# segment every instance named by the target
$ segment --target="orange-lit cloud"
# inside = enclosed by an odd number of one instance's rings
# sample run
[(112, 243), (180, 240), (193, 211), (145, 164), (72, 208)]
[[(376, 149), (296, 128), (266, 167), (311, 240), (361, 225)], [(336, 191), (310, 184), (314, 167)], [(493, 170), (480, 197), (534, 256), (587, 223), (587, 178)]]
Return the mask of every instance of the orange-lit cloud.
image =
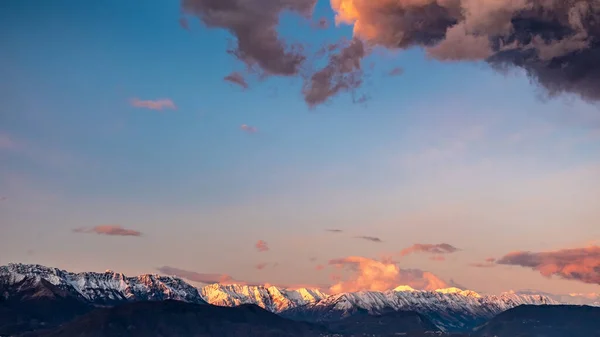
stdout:
[(443, 254), (448, 254), (453, 253), (459, 250), (459, 249), (449, 244), (445, 243), (439, 244), (415, 244), (412, 246), (404, 249), (400, 252), (400, 256), (404, 256), (415, 253), (425, 253), (438, 254), (436, 255)]
[(269, 251), (268, 243), (262, 240), (258, 240), (260, 241), (256, 242), (255, 247), (256, 248), (258, 252), (264, 252)]
[(506, 265), (515, 265), (533, 269), (539, 272), (545, 277), (557, 276), (564, 279), (581, 281), (581, 282), (593, 284), (600, 284), (600, 246), (592, 246), (584, 248), (566, 249), (555, 251), (537, 253), (521, 251), (510, 253), (499, 259), (496, 263)]
[(320, 271), (326, 268), (325, 267), (324, 265), (317, 265), (315, 268), (315, 270)]
[(352, 256), (344, 258), (331, 260), (329, 264), (338, 268), (349, 270), (351, 273), (350, 277), (344, 280), (337, 274), (332, 275), (339, 281), (329, 288), (332, 293), (350, 292), (366, 290), (377, 291), (383, 291), (392, 289), (400, 285), (408, 285), (416, 289), (434, 290), (450, 286), (432, 273), (416, 269), (400, 269), (396, 263), (388, 261), (381, 261), (364, 257)]
[(174, 110), (177, 109), (176, 106), (172, 100), (167, 98), (155, 100), (141, 100), (138, 98), (133, 98), (130, 102), (132, 106), (139, 108), (143, 108), (153, 110), (157, 110), (170, 109)]
[(240, 129), (246, 132), (251, 133), (255, 133), (259, 130), (255, 127), (244, 124), (243, 123), (240, 127)]
[(233, 72), (228, 75), (224, 77), (224, 80), (231, 83), (235, 84), (243, 88), (243, 89), (247, 89), (250, 87), (249, 86), (245, 79), (243, 75), (238, 72)]
[(73, 230), (74, 232), (79, 233), (92, 233), (101, 235), (118, 236), (135, 236), (137, 237), (142, 236), (142, 233), (136, 230), (128, 229), (122, 227), (118, 225), (103, 225), (90, 228), (78, 228)]
[(201, 273), (190, 271), (168, 266), (164, 266), (156, 269), (161, 273), (167, 275), (175, 276), (189, 280), (189, 281), (207, 284), (219, 283), (222, 284), (245, 284), (245, 282), (241, 281), (234, 280), (231, 276), (224, 274)]

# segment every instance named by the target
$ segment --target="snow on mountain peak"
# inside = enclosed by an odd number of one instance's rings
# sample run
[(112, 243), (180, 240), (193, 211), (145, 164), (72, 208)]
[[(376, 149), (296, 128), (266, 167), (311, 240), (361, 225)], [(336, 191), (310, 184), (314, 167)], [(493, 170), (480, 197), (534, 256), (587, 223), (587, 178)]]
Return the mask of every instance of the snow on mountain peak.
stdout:
[(413, 288), (407, 285), (401, 285), (393, 289), (394, 291), (401, 292), (413, 292), (418, 291)]
[(480, 298), (482, 296), (476, 292), (469, 290), (463, 290), (455, 287), (451, 287), (449, 288), (439, 289), (435, 290), (436, 292), (446, 294), (459, 294), (463, 296)]

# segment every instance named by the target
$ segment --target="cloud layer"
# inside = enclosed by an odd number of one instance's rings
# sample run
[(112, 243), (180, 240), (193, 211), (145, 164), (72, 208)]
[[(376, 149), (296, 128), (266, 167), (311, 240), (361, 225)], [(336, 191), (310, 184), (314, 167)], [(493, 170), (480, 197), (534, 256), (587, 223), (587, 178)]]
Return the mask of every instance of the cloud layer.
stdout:
[(334, 293), (350, 292), (367, 290), (374, 291), (383, 291), (393, 289), (401, 285), (407, 285), (416, 289), (429, 290), (434, 290), (442, 288), (448, 288), (448, 284), (431, 273), (417, 269), (401, 269), (394, 261), (383, 261), (357, 256), (351, 256), (346, 258), (336, 259), (329, 261), (329, 265), (342, 269), (349, 270), (351, 273), (350, 277), (343, 279), (337, 275), (333, 278), (339, 282), (331, 286), (330, 291)]
[(118, 236), (135, 236), (137, 237), (142, 236), (142, 233), (136, 230), (128, 229), (122, 227), (118, 225), (103, 225), (90, 228), (78, 228), (73, 230), (74, 232), (79, 233), (92, 233), (101, 235)]
[(506, 265), (515, 265), (533, 269), (539, 272), (546, 277), (557, 276), (564, 279), (581, 281), (581, 282), (593, 284), (600, 284), (600, 246), (590, 246), (592, 247), (559, 250), (557, 251), (535, 253), (522, 251), (510, 253), (499, 259), (496, 263)]

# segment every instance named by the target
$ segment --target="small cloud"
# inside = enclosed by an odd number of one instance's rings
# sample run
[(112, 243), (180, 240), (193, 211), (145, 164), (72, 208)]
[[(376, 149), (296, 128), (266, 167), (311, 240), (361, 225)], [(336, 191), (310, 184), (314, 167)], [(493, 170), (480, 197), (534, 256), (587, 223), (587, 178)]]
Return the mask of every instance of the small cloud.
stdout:
[(600, 284), (600, 246), (589, 246), (591, 247), (567, 249), (545, 252), (531, 252), (519, 251), (510, 253), (496, 261), (497, 264), (519, 266), (532, 269), (537, 271), (545, 277), (557, 276), (563, 279), (578, 281), (591, 284)]
[(344, 231), (340, 229), (326, 229), (327, 232), (336, 233), (341, 233)]
[(315, 270), (320, 271), (326, 268), (325, 267), (324, 265), (317, 265), (315, 268)]
[(403, 74), (404, 73), (404, 69), (401, 67), (396, 67), (392, 69), (388, 72), (389, 77), (390, 76), (399, 76)]
[(250, 87), (249, 86), (242, 74), (238, 72), (233, 72), (228, 75), (224, 77), (224, 80), (237, 85), (243, 88), (243, 89), (247, 89)]
[(310, 257), (309, 260), (310, 262), (314, 262), (318, 260), (317, 259), (316, 257)]
[(380, 238), (376, 237), (368, 236), (358, 236), (354, 238), (356, 238), (365, 240), (378, 243), (382, 243), (383, 242)]
[(329, 20), (325, 17), (323, 17), (321, 18), (313, 24), (314, 28), (321, 29), (327, 29), (329, 26)]
[(202, 273), (195, 272), (168, 266), (164, 266), (156, 269), (161, 273), (167, 275), (175, 276), (189, 280), (189, 281), (207, 284), (212, 284), (216, 283), (225, 284), (245, 284), (245, 282), (239, 281), (234, 280), (231, 276), (224, 274)]
[(190, 31), (191, 30), (189, 25), (189, 21), (185, 17), (181, 17), (179, 20), (179, 25), (184, 29), (188, 31)]
[(484, 262), (474, 263), (469, 264), (470, 266), (478, 268), (492, 268), (496, 266), (496, 264), (494, 263), (496, 260), (496, 259), (492, 257), (484, 259)]
[(240, 129), (248, 133), (255, 133), (259, 130), (255, 127), (244, 124), (243, 123), (240, 127)]
[(17, 148), (17, 144), (12, 138), (12, 137), (5, 133), (0, 133), (0, 150), (13, 150)]
[(269, 264), (270, 263), (260, 263), (256, 265), (255, 264), (255, 268), (259, 270), (262, 270), (266, 268)]
[(404, 249), (400, 252), (400, 256), (404, 256), (409, 255), (415, 253), (427, 253), (439, 255), (442, 254), (448, 254), (453, 253), (459, 250), (459, 249), (449, 244), (445, 243), (439, 244), (415, 244), (412, 246)]
[(437, 261), (439, 262), (444, 261), (447, 259), (444, 256), (440, 255), (433, 255), (435, 256), (431, 256), (429, 259), (433, 261)]
[(174, 110), (178, 108), (176, 106), (171, 99), (163, 98), (165, 99), (151, 100), (141, 100), (137, 98), (133, 98), (130, 102), (133, 107), (142, 108), (153, 110), (157, 110), (170, 109)]
[(264, 252), (269, 251), (269, 248), (267, 242), (263, 241), (264, 240), (260, 240), (255, 244), (255, 248), (256, 248), (258, 252)]
[(73, 232), (78, 233), (92, 233), (101, 235), (118, 236), (134, 236), (138, 237), (143, 235), (141, 232), (135, 230), (127, 229), (117, 225), (103, 225), (90, 228), (82, 228), (74, 229)]

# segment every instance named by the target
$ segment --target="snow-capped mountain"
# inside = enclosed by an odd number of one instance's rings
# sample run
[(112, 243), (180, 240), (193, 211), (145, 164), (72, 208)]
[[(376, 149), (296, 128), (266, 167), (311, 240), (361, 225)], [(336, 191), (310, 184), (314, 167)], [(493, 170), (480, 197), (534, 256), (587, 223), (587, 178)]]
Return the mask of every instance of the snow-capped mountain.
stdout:
[(109, 271), (102, 273), (90, 272), (74, 273), (63, 270), (38, 265), (16, 264), (10, 264), (6, 266), (0, 266), (0, 275), (6, 282), (13, 283), (19, 282), (25, 278), (43, 279), (63, 290), (76, 294), (95, 305), (112, 305), (125, 302), (172, 299), (195, 303), (206, 303), (200, 295), (197, 289), (177, 277), (153, 275), (149, 274), (132, 277), (128, 277), (122, 274)]
[(308, 289), (304, 288), (295, 290), (284, 289), (273, 286), (268, 287), (264, 286), (232, 285), (211, 284), (200, 289), (200, 293), (203, 299), (209, 303), (214, 305), (225, 306), (237, 306), (243, 304), (255, 304), (274, 313), (278, 313), (283, 311), (323, 300), (329, 296), (316, 289)]
[(523, 304), (540, 305), (559, 303), (547, 297), (539, 295), (522, 295), (511, 293), (505, 293), (497, 296), (493, 295), (481, 295), (472, 291), (453, 288), (430, 291), (415, 290), (406, 286), (402, 286), (393, 290), (384, 292), (364, 291), (352, 293), (343, 293), (327, 297), (319, 302), (288, 310), (282, 313), (284, 317), (310, 321), (327, 321), (339, 319), (363, 312), (371, 314), (380, 314), (391, 311), (414, 311), (424, 315), (441, 328), (448, 331), (469, 329), (506, 310)]
[(555, 294), (545, 293), (533, 290), (520, 290), (522, 291), (512, 292), (521, 295), (527, 295), (538, 294), (546, 296), (562, 304), (578, 305), (582, 305), (595, 306), (600, 307), (600, 294), (596, 293), (581, 293), (559, 294)]

